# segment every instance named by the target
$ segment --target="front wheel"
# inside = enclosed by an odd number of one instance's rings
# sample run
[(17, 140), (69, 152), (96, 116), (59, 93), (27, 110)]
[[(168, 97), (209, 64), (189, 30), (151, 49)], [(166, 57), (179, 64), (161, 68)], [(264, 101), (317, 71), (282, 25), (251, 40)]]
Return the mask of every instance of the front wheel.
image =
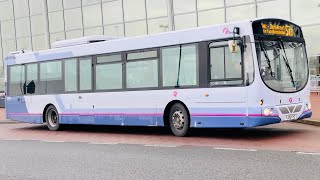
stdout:
[(187, 136), (190, 130), (189, 125), (189, 116), (187, 111), (185, 107), (180, 103), (177, 103), (172, 106), (170, 111), (169, 122), (171, 130), (173, 133), (175, 135), (180, 137)]
[(51, 105), (47, 108), (45, 115), (45, 117), (46, 123), (48, 128), (53, 131), (57, 131), (59, 128), (60, 127), (59, 116), (57, 109), (56, 110), (55, 106)]

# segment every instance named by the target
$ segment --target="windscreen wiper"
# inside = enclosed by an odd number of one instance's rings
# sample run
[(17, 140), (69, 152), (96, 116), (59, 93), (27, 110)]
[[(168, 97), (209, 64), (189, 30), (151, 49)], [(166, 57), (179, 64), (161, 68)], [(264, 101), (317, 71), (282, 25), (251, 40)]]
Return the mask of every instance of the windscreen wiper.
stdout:
[(292, 70), (287, 57), (283, 41), (280, 37), (278, 40), (278, 41), (280, 49), (282, 49), (284, 53), (283, 55), (282, 53), (283, 58), (285, 62), (285, 64), (286, 66), (291, 79), (291, 81), (293, 85), (293, 87), (296, 87), (295, 84), (293, 76)]
[(272, 67), (271, 66), (271, 62), (269, 57), (264, 47), (264, 43), (262, 39), (260, 41), (260, 46), (264, 54), (267, 61), (268, 67), (268, 68), (270, 71), (271, 76), (274, 77), (273, 74)]

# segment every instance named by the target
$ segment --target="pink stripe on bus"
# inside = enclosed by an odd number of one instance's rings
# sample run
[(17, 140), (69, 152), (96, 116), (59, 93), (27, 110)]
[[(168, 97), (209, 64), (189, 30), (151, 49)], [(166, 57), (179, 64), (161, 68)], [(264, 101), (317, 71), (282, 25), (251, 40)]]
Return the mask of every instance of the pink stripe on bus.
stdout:
[(191, 114), (191, 116), (246, 116), (246, 114), (216, 114), (202, 113), (193, 113), (195, 114)]
[[(163, 113), (62, 113), (59, 115), (70, 116), (163, 116)], [(214, 116), (219, 117), (244, 117), (248, 115), (244, 114), (221, 114), (203, 113), (193, 113), (195, 114), (191, 114), (191, 116), (198, 116), (203, 117), (207, 116), (214, 117)], [(29, 115), (30, 116), (38, 116), (43, 114), (41, 113), (7, 113), (8, 115), (25, 116)], [(250, 114), (247, 116), (257, 117), (261, 117), (266, 115), (260, 114)], [(279, 117), (279, 114), (275, 114), (271, 116), (266, 116), (269, 117)]]

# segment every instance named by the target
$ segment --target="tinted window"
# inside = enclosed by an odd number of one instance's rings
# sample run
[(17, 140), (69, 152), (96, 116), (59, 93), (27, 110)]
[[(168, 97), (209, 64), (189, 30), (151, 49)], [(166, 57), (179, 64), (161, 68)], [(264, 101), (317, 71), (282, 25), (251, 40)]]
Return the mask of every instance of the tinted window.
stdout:
[(148, 60), (136, 62), (129, 62), (126, 64), (127, 86), (129, 88), (137, 88), (154, 87), (158, 87), (158, 63), (157, 59), (153, 59), (155, 60)]
[(226, 48), (225, 53), (225, 66), (226, 78), (240, 78), (242, 77), (241, 60), (241, 52), (239, 51), (236, 53), (231, 53), (228, 48)]
[(65, 60), (65, 92), (73, 92), (77, 91), (77, 59), (67, 59), (69, 60)]
[(86, 58), (81, 58), (80, 61), (80, 66), (79, 70), (80, 70), (79, 74), (80, 78), (80, 91), (85, 91), (92, 90), (92, 58), (90, 57)]
[(211, 48), (210, 51), (210, 57), (211, 75), (211, 79), (224, 79), (225, 77), (224, 60), (224, 52), (225, 48), (223, 47), (219, 48)]
[(116, 54), (118, 55), (114, 55), (98, 56), (97, 59), (97, 63), (105, 63), (110, 62), (121, 61), (121, 54)]
[(154, 51), (144, 51), (132, 53), (128, 53), (127, 56), (127, 60), (141, 59), (150, 58), (156, 58), (157, 56), (157, 51), (153, 50)]
[(15, 96), (22, 95), (23, 93), (23, 85), (25, 81), (25, 66), (23, 65), (17, 65), (15, 66), (10, 66), (9, 71), (10, 71), (9, 74), (9, 96)]
[(43, 81), (48, 80), (61, 80), (62, 78), (62, 65), (61, 61), (55, 61), (51, 62), (45, 62), (40, 64), (40, 80)]
[[(181, 46), (181, 57), (180, 54), (180, 46), (178, 46), (167, 48), (163, 48), (161, 51), (162, 58), (163, 78), (163, 86), (167, 87), (170, 86), (177, 86), (175, 85), (184, 86), (197, 85), (197, 56), (196, 45), (184, 45), (186, 46)], [(179, 65), (179, 60), (180, 62), (180, 68)], [(178, 79), (178, 75), (179, 73), (179, 77)]]
[(26, 85), (25, 90), (26, 94), (33, 94), (37, 93), (38, 79), (38, 65), (36, 64), (30, 64), (26, 65), (27, 76), (26, 79)]
[(25, 81), (25, 77), (24, 72), (25, 74), (25, 69), (24, 65), (17, 65), (15, 66), (11, 66), (10, 69), (10, 82), (13, 83), (18, 83), (23, 82)]
[(64, 91), (64, 86), (62, 78), (62, 63), (60, 60), (58, 61), (44, 62), (40, 63), (40, 75), (39, 90), (41, 94), (56, 94), (63, 93)]
[(116, 64), (109, 64), (97, 65), (96, 68), (96, 90), (107, 90), (118, 89), (122, 89), (122, 63), (118, 63)]
[(229, 48), (226, 44), (226, 42), (218, 42), (217, 44), (220, 46), (215, 46), (215, 42), (210, 45), (210, 53), (211, 81), (216, 81), (210, 84), (213, 84), (211, 85), (236, 84), (240, 84), (243, 82), (242, 77), (242, 60), (240, 46), (238, 46), (238, 52), (236, 53), (231, 53)]

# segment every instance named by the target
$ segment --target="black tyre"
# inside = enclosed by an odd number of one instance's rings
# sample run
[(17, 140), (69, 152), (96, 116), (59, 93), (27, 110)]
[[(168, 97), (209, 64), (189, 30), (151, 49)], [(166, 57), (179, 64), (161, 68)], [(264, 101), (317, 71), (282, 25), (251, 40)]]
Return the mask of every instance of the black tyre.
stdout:
[(181, 103), (175, 103), (171, 108), (169, 118), (169, 122), (171, 130), (172, 131), (174, 135), (181, 137), (186, 136), (188, 135), (190, 130), (189, 125), (190, 124), (189, 117), (187, 110)]
[(50, 105), (47, 109), (45, 113), (45, 118), (47, 126), (51, 131), (55, 131), (59, 130), (60, 127), (59, 116), (57, 109), (54, 107), (56, 106)]

